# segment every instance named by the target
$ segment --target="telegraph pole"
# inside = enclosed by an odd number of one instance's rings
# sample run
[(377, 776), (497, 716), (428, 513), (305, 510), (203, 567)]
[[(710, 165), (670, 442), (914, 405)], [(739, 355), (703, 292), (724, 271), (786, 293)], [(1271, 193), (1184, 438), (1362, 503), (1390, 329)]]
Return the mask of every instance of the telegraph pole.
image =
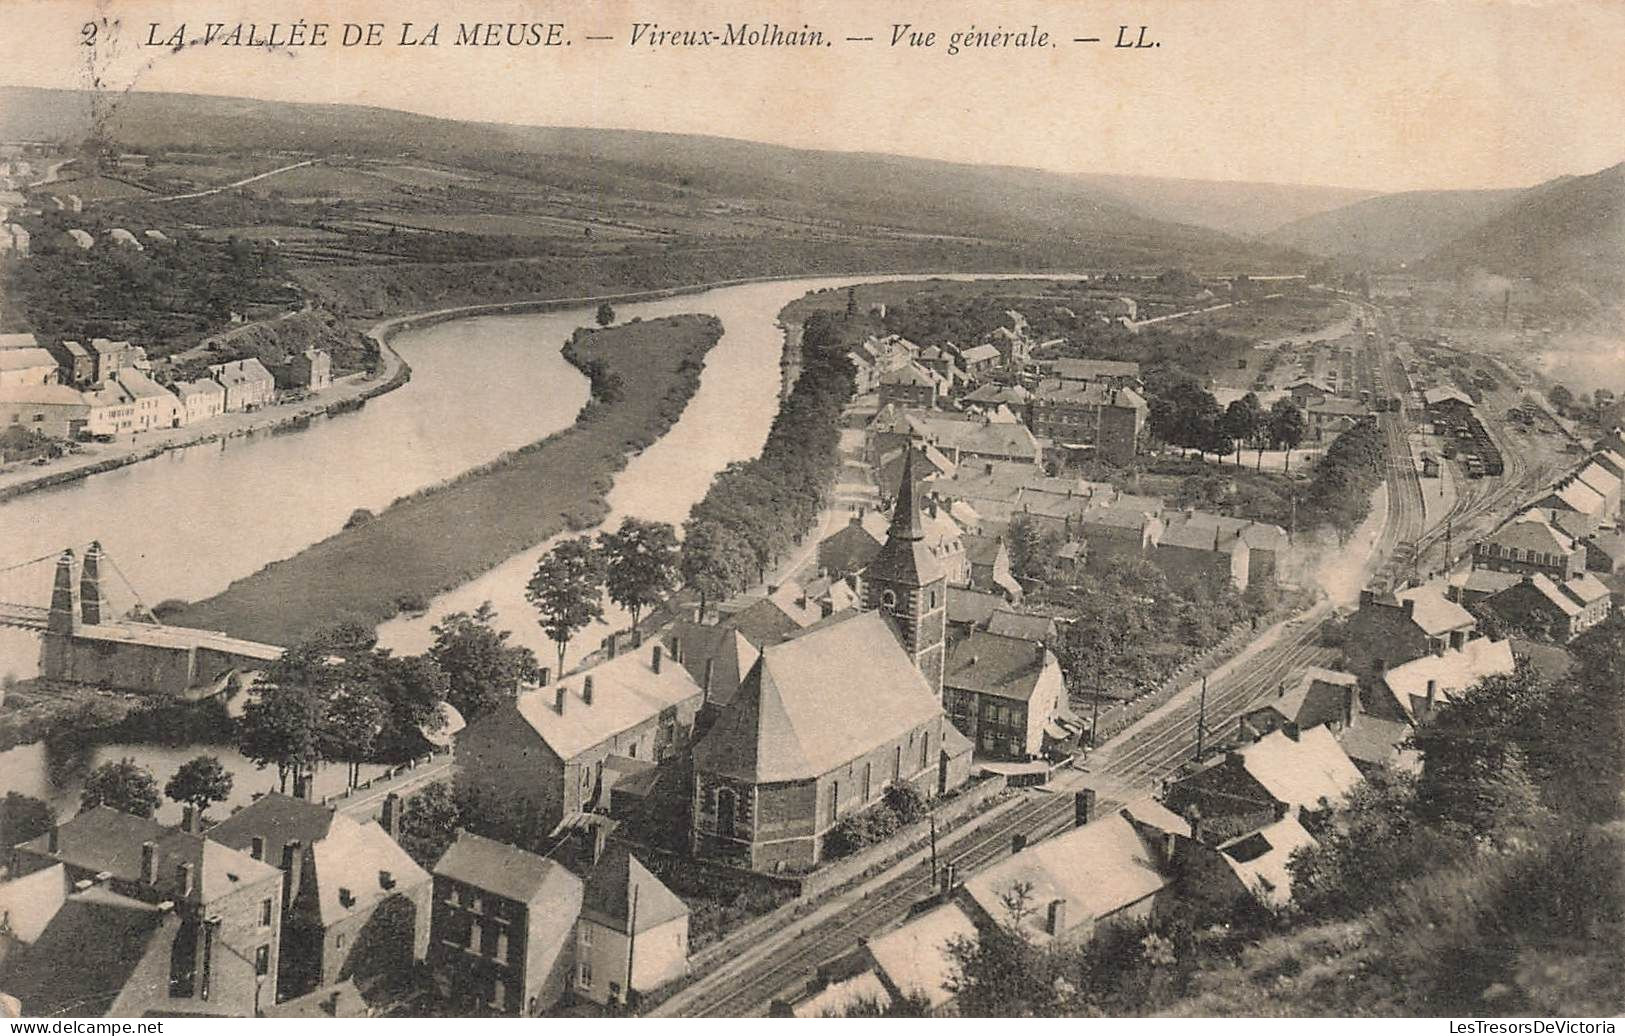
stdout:
[(1199, 713), (1197, 731), (1197, 742), (1195, 759), (1199, 762), (1203, 756), (1205, 725), (1205, 704), (1208, 681), (1208, 677), (1205, 673), (1202, 680), (1199, 702)]
[(938, 872), (935, 817), (934, 813), (929, 815), (930, 835), (931, 866), (933, 878), (933, 887), (938, 884)]

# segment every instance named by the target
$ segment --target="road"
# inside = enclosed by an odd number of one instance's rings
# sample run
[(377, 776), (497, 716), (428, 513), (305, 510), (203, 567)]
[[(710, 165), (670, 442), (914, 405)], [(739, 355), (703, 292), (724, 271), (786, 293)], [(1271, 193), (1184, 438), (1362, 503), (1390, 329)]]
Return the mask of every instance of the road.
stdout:
[(300, 168), (315, 164), (320, 160), (312, 159), (291, 164), (225, 184), (199, 191), (159, 197), (143, 198), (142, 201), (172, 201), (193, 199), (209, 196), (240, 187)]

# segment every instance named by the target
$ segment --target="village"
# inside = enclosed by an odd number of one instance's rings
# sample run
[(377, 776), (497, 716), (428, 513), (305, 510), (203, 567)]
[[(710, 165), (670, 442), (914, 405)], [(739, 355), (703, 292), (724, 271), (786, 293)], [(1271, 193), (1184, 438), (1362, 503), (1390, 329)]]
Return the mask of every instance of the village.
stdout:
[[(1293, 911), (1304, 854), (1342, 837), (1343, 810), (1370, 785), (1422, 778), (1427, 739), (1483, 681), (1510, 680), (1611, 620), (1619, 576), (1625, 443), (1616, 429), (1540, 486), (1477, 503), (1492, 527), (1429, 552), (1422, 536), (1448, 520), (1419, 485), (1473, 444), (1474, 398), (1451, 388), (1414, 389), (1385, 332), (1350, 328), (1344, 370), (1326, 372), (1306, 335), (1302, 363), (1277, 376), (1280, 410), (1307, 413), (1188, 446), (1223, 459), (1244, 441), (1262, 452), (1391, 430), (1369, 480), (1387, 485), (1358, 596), (1335, 610), (1314, 581), (1313, 546), (1298, 529), (1172, 502), (1100, 475), (1140, 469), (1160, 435), (1138, 363), (1063, 355), (1065, 341), (1034, 341), (1019, 313), (973, 346), (862, 331), (884, 308), (861, 309), (852, 289), (802, 326), (798, 396), (845, 378), (836, 476), (810, 538), (789, 566), (678, 548), (670, 528), (630, 521), (615, 534), (564, 542), (542, 557), (529, 596), (560, 652), (558, 667), (520, 659), (476, 616), (460, 616), (421, 662), (442, 676), (397, 674), (351, 633), (284, 650), (116, 618), (107, 606), (100, 548), (60, 557), (41, 632), (49, 676), (174, 700), (219, 696), (261, 737), (279, 701), (319, 702), (340, 730), (401, 729), (426, 754), (337, 796), (315, 795), (308, 769), (356, 750), (267, 745), (282, 780), (230, 814), (215, 816), (206, 760), (165, 787), (185, 811), (178, 827), (156, 821), (157, 785), (127, 767), (87, 786), (83, 809), (11, 847), (0, 892), (2, 990), (34, 1014), (350, 1017), (376, 1013), (478, 1015), (774, 1013), (813, 1017), (893, 1010), (957, 1013), (980, 945), (1072, 946), (1191, 911), (1211, 919)], [(211, 379), (159, 387), (134, 345), (98, 341), (13, 347), (4, 396), (13, 418), (68, 439), (170, 427), (326, 385), (325, 357), (297, 356), (282, 376), (252, 360), (210, 366)], [(439, 689), (409, 720), (361, 710), (360, 728), (343, 725), (359, 681), (375, 682), (392, 711), (415, 680)], [(567, 670), (564, 645), (596, 615), (605, 590), (633, 619)], [(906, 889), (880, 908), (852, 905), (853, 890)], [(1135, 300), (1113, 296), (1099, 319), (1133, 324)]]

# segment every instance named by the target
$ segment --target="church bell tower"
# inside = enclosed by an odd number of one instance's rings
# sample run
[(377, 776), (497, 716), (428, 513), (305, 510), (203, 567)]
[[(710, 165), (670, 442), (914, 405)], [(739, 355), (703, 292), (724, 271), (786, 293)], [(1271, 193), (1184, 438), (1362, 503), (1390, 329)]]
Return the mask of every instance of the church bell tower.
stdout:
[(904, 648), (939, 697), (942, 693), (946, 644), (947, 585), (945, 568), (925, 544), (925, 530), (914, 477), (914, 446), (908, 444), (893, 516), (885, 544), (863, 573), (864, 607), (878, 610), (892, 621)]

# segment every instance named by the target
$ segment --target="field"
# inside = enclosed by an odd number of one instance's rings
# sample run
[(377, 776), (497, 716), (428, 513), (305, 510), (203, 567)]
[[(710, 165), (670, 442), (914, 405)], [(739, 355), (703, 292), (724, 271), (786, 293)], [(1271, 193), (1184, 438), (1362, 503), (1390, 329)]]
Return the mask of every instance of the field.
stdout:
[(273, 643), (290, 644), (315, 631), (349, 620), (373, 626), (396, 614), (402, 601), (422, 600), (460, 584), (567, 528), (591, 528), (606, 512), (605, 495), (629, 456), (658, 439), (677, 419), (697, 387), (704, 356), (722, 333), (714, 317), (688, 315), (629, 324), (584, 334), (579, 341), (578, 359), (599, 361), (622, 378), (622, 395), (614, 402), (591, 401), (570, 428), (435, 487), (397, 501), (372, 520), (339, 533), (235, 583), (216, 597), (180, 609), (170, 621)]

